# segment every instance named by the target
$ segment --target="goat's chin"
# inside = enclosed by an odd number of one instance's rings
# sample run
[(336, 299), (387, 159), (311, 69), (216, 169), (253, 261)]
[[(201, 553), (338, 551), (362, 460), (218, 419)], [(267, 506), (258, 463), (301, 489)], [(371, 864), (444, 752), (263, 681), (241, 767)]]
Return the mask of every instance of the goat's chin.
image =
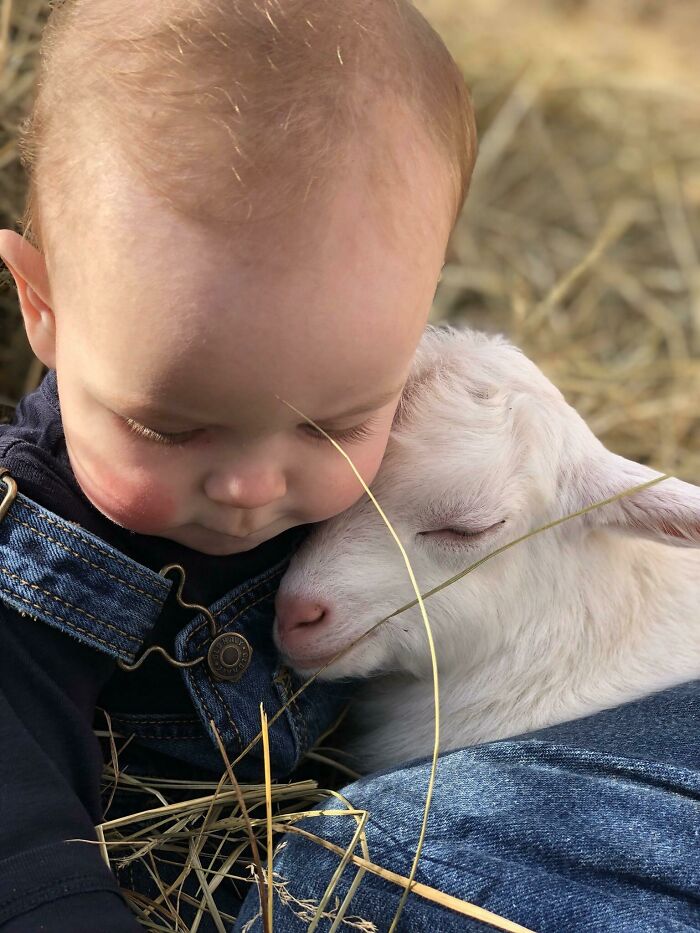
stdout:
[(296, 659), (289, 657), (285, 657), (285, 663), (295, 671), (297, 675), (305, 679), (317, 674), (317, 680), (331, 681), (348, 678), (364, 678), (374, 676), (386, 672), (386, 658), (376, 650), (376, 646), (360, 644), (351, 649), (344, 655), (336, 661), (324, 666), (330, 659), (331, 655), (314, 659)]

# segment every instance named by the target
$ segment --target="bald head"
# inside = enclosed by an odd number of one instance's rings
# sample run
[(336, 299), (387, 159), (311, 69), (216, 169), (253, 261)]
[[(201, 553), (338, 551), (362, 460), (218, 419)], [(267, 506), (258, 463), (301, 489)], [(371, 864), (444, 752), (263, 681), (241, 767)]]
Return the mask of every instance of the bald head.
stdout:
[(109, 189), (111, 168), (120, 162), (171, 210), (221, 233), (285, 215), (312, 201), (325, 204), (359, 150), (370, 164), (378, 199), (393, 184), (404, 184), (411, 157), (410, 147), (395, 153), (370, 102), (380, 99), (414, 116), (416, 138), (428, 139), (443, 162), (451, 185), (451, 213), (454, 221), (466, 194), (475, 154), (475, 134), (470, 99), (459, 70), (439, 37), (408, 0), (295, 0), (218, 2), (214, 0), (167, 0), (146, 4), (131, 0), (67, 0), (53, 12), (43, 36), (41, 72), (34, 112), (24, 131), (30, 186), (25, 223), (41, 246), (56, 245), (58, 224), (67, 220), (87, 232), (99, 198), (119, 197)]

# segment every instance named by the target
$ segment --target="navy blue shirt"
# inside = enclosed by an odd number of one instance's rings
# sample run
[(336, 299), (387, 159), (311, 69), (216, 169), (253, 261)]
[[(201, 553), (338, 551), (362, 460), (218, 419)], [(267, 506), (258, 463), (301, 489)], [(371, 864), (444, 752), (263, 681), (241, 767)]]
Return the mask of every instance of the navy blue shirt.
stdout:
[[(192, 705), (179, 672), (154, 655), (137, 671), (124, 673), (110, 656), (97, 652), (58, 631), (0, 604), (0, 930), (10, 933), (124, 931), (140, 929), (119, 897), (116, 882), (94, 846), (56, 847), (56, 843), (71, 838), (94, 838), (94, 825), (102, 820), (99, 784), (103, 760), (92, 726), (96, 705), (112, 712), (192, 712)], [(0, 464), (8, 467), (23, 494), (58, 515), (80, 525), (141, 564), (157, 572), (167, 563), (181, 563), (187, 575), (183, 596), (189, 602), (210, 605), (226, 593), (281, 560), (304, 532), (295, 528), (247, 553), (224, 557), (205, 555), (166, 539), (134, 533), (113, 523), (93, 506), (76, 483), (67, 453), (54, 371), (49, 371), (38, 389), (21, 400), (10, 424), (0, 425)], [(169, 597), (149, 639), (167, 647), (191, 613)]]

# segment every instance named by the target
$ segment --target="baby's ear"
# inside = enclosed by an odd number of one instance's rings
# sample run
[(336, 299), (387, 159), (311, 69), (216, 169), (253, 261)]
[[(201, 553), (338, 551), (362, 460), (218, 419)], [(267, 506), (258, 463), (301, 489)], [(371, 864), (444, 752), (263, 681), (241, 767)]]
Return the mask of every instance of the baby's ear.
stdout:
[(51, 304), (51, 293), (46, 263), (44, 255), (16, 232), (11, 230), (0, 230), (0, 255), (12, 274), (16, 282), (20, 308), (23, 318), (28, 339), (35, 354), (48, 368), (55, 368), (56, 333), (54, 313)]
[[(587, 513), (584, 520), (592, 527), (605, 527), (681, 547), (700, 547), (700, 488), (672, 477), (645, 489)], [(567, 483), (573, 491), (573, 509), (580, 509), (663, 475), (657, 471), (604, 450), (577, 466)]]

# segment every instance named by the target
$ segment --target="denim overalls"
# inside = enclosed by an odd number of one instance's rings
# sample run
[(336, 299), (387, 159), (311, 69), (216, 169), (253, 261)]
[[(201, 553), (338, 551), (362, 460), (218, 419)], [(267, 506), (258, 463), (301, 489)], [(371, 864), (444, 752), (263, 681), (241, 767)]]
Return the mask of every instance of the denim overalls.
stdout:
[[(179, 574), (174, 570), (166, 578), (139, 564), (71, 522), (62, 519), (15, 490), (15, 482), (9, 474), (0, 478), (4, 506), (0, 504), (0, 601), (96, 649), (132, 666), (142, 653), (143, 644)], [(232, 591), (209, 608), (201, 607), (175, 640), (175, 662), (191, 665), (182, 669), (195, 714), (189, 719), (123, 717), (121, 723), (141, 744), (216, 772), (224, 765), (208, 725), (212, 720), (233, 763), (260, 732), (260, 702), (271, 719), (302, 682), (278, 663), (270, 636), (274, 596), (287, 559)], [(314, 741), (340, 712), (345, 691), (310, 685), (269, 728), (273, 774), (279, 778), (289, 776)], [(258, 780), (261, 775), (262, 745), (258, 742), (238, 763), (237, 773), (242, 780)]]

